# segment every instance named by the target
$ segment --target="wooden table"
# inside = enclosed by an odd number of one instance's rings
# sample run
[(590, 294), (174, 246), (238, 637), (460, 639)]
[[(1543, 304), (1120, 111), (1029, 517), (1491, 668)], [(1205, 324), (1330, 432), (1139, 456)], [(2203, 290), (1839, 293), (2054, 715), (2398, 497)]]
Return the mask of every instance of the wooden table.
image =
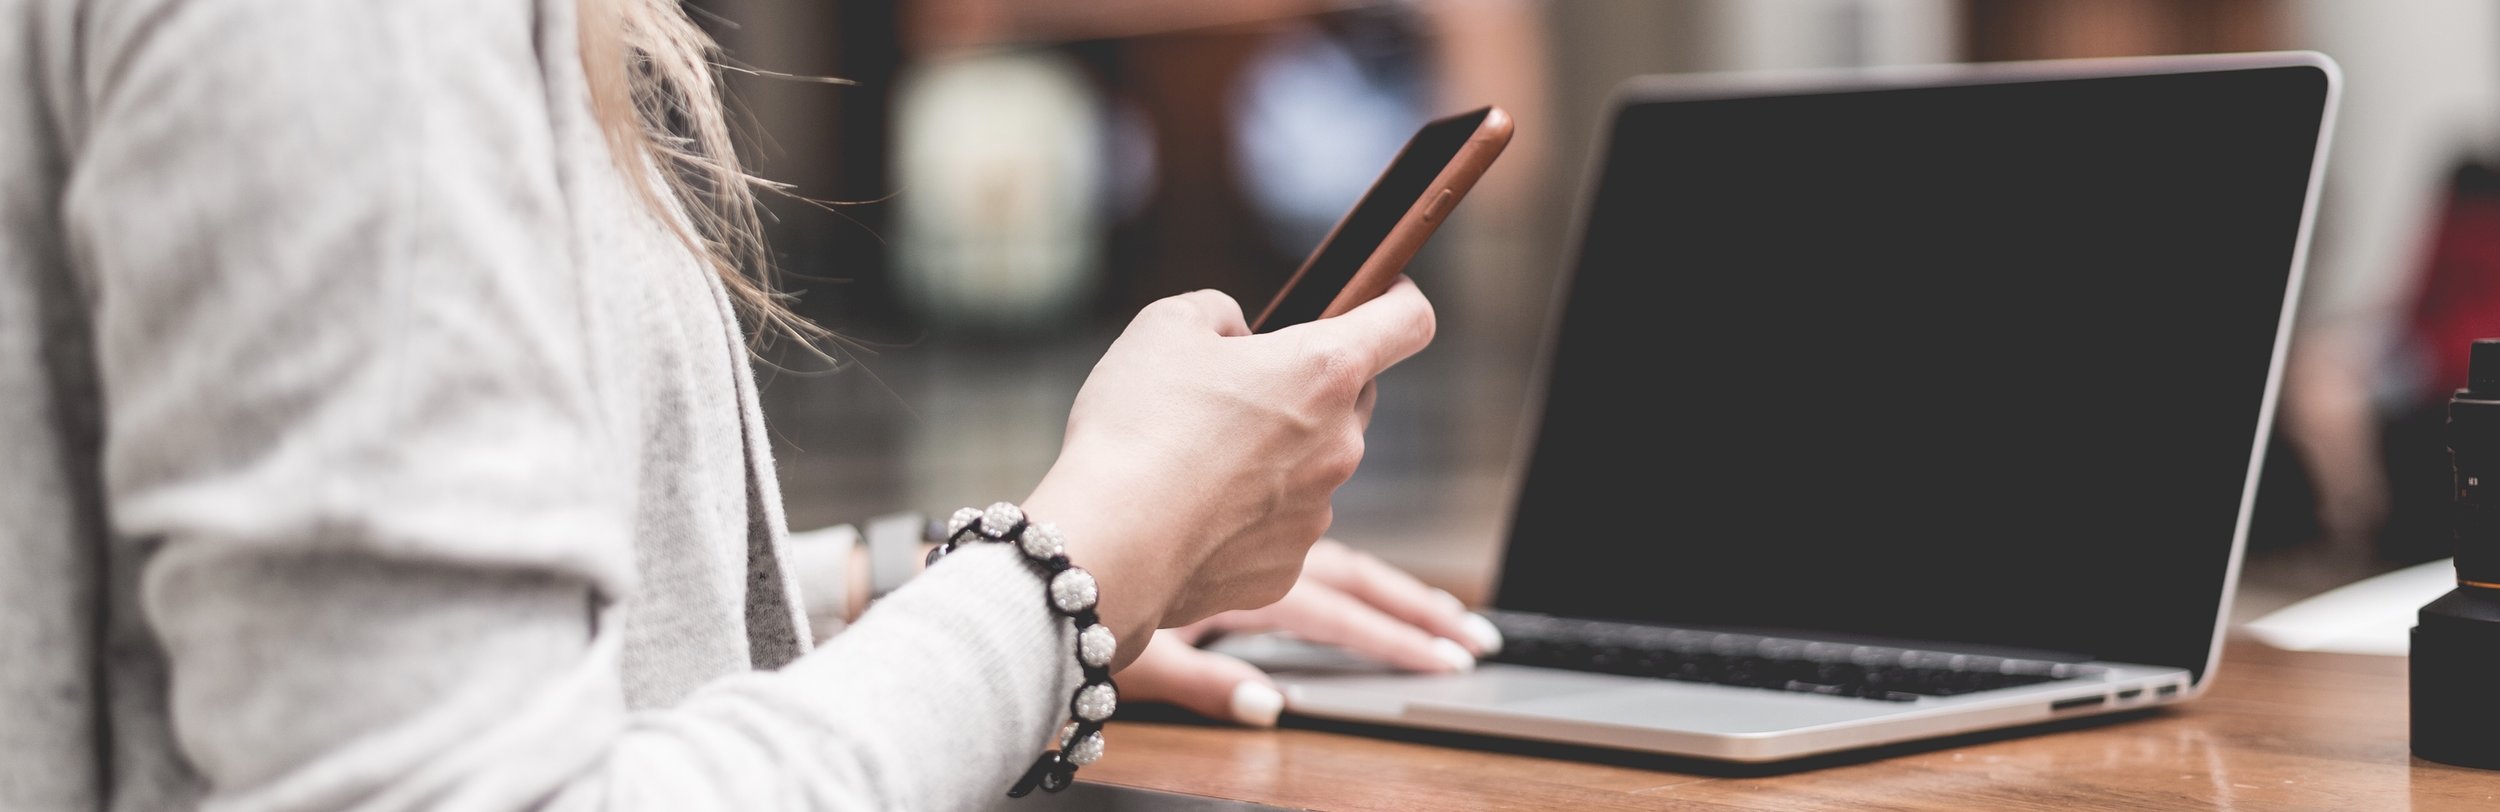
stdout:
[(1851, 756), (1778, 772), (1626, 754), (1412, 734), (1395, 739), (1323, 729), (1245, 730), (1181, 721), (1115, 721), (1110, 729), (1111, 755), (1083, 772), (1085, 781), (1320, 810), (1631, 809), (1932, 809), (2025, 810), (2115, 809), (2394, 810), (2500, 809), (2500, 774), (2413, 760), (2408, 753), (2405, 662), (2400, 658), (2291, 653), (2235, 638), (2213, 691), (2185, 706), (2017, 735), (1993, 734)]

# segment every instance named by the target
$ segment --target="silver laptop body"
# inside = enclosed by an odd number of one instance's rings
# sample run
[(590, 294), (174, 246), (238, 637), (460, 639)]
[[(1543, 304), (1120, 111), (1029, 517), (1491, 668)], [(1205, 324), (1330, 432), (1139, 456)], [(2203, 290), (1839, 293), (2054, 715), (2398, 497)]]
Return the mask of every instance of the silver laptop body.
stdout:
[[(2250, 517), (2340, 81), (2334, 63), (2318, 53), (2280, 53), (1632, 80), (1615, 96), (1612, 130), (1590, 169), (1573, 274), (1560, 285), (1526, 434), (1502, 581), (1489, 612), (1514, 649), (1461, 676), (1409, 676), (1274, 637), (1234, 638), (1219, 647), (1272, 669), (1295, 715), (1753, 763), (2187, 701), (2211, 684)], [(2003, 270), (1922, 278), (1930, 258), (1964, 250), (1986, 266), (2001, 248)], [(1716, 248), (1717, 233), (1762, 227), (1741, 218), (1677, 236), (1680, 221), (1771, 216), (1795, 222)], [(2130, 150), (2160, 164), (2140, 198), (2094, 185), (2133, 168)], [(1780, 282), (1675, 282), (1655, 291), (1597, 290), (1610, 278), (1751, 280), (1788, 273)], [(1815, 291), (1836, 283), (1832, 296), (1900, 310), (1906, 327), (1827, 304)], [(1790, 154), (1822, 162), (1826, 145), (1905, 144), (1790, 172)], [(1825, 430), (1820, 419), (1930, 397), (1936, 402)], [(1731, 424), (1738, 441), (1655, 426), (1681, 420)], [(1881, 493), (1860, 498), (1816, 478), (1833, 469)], [(1756, 314), (1690, 334), (1675, 331), (1731, 308)], [(1904, 210), (1958, 211), (1929, 232)], [(2090, 302), (2081, 323), (2060, 322), (2064, 302)], [(1753, 330), (1798, 312), (1824, 314), (1778, 330)], [(1782, 267), (1858, 256), (1864, 267)], [(1649, 296), (1664, 313), (1604, 304)], [(1698, 401), (1631, 410), (1625, 399)], [(1957, 294), (1979, 303), (1963, 308), (1924, 304)], [(1887, 177), (1893, 159), (1931, 164)], [(1678, 200), (1678, 188), (1717, 190), (1701, 200)], [(1858, 181), (1918, 188), (1873, 194)], [(2082, 124), (2025, 126), (2070, 113)], [(2108, 428), (2108, 439), (2059, 439)], [(1816, 319), (1848, 323), (1827, 337)], [(2038, 478), (2038, 492), (2003, 482)]]

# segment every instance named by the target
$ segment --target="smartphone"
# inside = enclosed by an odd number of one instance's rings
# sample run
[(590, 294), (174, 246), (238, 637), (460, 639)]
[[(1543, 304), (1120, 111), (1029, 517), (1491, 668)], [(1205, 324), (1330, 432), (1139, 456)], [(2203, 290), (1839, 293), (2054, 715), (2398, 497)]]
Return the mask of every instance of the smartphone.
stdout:
[(1342, 313), (1386, 291), (1415, 254), (1504, 149), (1513, 131), (1512, 119), (1500, 108), (1490, 106), (1425, 123), (1349, 213), (1337, 224), (1251, 324), (1253, 332), (1264, 333)]

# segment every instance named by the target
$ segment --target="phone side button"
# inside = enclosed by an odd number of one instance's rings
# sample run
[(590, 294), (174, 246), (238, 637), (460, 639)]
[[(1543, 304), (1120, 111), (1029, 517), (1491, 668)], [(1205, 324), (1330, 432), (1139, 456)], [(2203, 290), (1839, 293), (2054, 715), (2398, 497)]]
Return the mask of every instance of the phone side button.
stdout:
[(1437, 221), (1449, 213), (1454, 204), (1456, 197), (1452, 189), (1443, 189), (1427, 205), (1422, 215), (1422, 219), (1426, 221)]

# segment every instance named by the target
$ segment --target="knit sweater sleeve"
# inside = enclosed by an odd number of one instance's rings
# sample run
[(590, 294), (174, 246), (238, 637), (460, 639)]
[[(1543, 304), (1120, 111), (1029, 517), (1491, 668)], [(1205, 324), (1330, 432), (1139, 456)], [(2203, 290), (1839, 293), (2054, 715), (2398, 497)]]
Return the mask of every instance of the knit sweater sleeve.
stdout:
[(591, 270), (571, 265), (543, 63), (550, 28), (573, 26), (564, 0), (97, 0), (83, 10), (81, 122), (63, 203), (64, 224), (91, 307), (104, 408), (103, 486), (113, 533), (155, 546), (140, 570), (138, 603), (168, 662), (166, 705), (180, 748), (218, 810), (579, 809), (959, 809), (997, 797), (1050, 738), (1076, 680), (1068, 624), (1047, 612), (1042, 582), (1007, 548), (966, 551), (899, 591), (829, 645), (781, 669), (722, 678), (664, 709), (629, 710), (621, 684), (618, 610), (634, 593), (633, 490), (596, 394), (577, 292)]

